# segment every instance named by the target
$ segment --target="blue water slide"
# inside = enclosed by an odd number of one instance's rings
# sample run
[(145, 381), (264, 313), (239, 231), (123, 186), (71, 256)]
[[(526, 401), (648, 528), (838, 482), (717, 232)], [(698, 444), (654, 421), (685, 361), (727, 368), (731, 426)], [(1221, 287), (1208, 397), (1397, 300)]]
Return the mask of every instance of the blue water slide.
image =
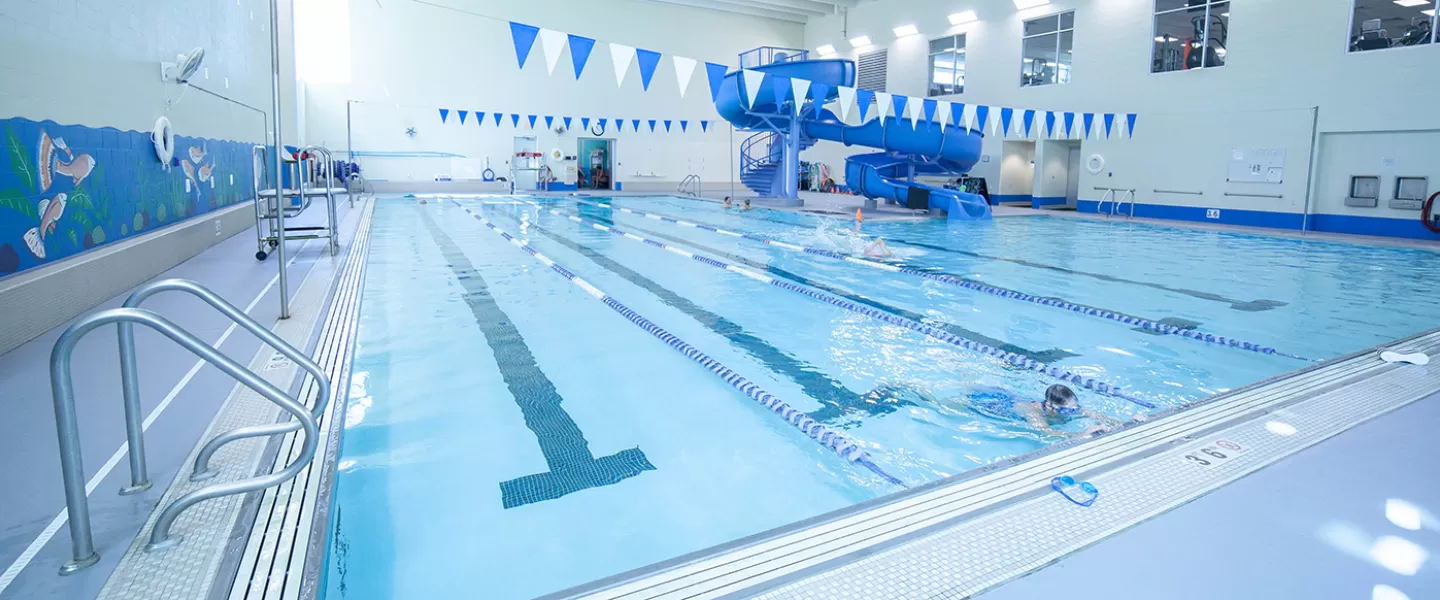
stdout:
[[(846, 183), (852, 190), (869, 198), (882, 198), (906, 204), (913, 195), (928, 196), (928, 207), (945, 211), (950, 219), (982, 219), (991, 217), (988, 204), (978, 195), (914, 183), (914, 176), (960, 174), (970, 171), (981, 155), (981, 133), (927, 122), (913, 127), (909, 121), (892, 117), (873, 119), (859, 126), (846, 125), (832, 112), (809, 102), (801, 113), (799, 149), (804, 150), (818, 139), (880, 149), (885, 151), (851, 156), (846, 163)], [(789, 86), (789, 80), (773, 77), (800, 78), (831, 86), (825, 101), (837, 98), (836, 86), (854, 86), (855, 63), (842, 59), (782, 61), (752, 69), (773, 76), (764, 78), (753, 106), (749, 106), (749, 95), (742, 72), (728, 73), (716, 97), (716, 107), (721, 116), (739, 128), (760, 131), (742, 145), (741, 181), (749, 188), (763, 195), (783, 195), (784, 136), (789, 134), (794, 111), (793, 98), (777, 106), (775, 84)]]

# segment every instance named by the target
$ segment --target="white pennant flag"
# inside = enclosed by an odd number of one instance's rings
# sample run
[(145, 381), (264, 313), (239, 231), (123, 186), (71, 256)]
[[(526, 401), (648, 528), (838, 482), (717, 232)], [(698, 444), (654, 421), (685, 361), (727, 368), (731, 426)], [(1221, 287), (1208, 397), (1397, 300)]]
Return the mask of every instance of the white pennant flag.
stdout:
[(806, 79), (792, 78), (791, 80), (794, 102), (793, 101), (795, 113), (798, 116), (803, 109), (806, 96), (811, 85), (811, 81)]
[(697, 61), (693, 59), (677, 56), (672, 56), (673, 61), (677, 75), (680, 95), (683, 99), (687, 91), (695, 69), (697, 65)]
[(968, 107), (963, 116), (966, 120), (965, 126), (968, 131), (974, 131), (977, 116), (976, 113), (977, 111), (974, 105)]
[[(992, 114), (991, 127), (991, 136), (997, 135), (1000, 133), (1001, 123), (1003, 120), (1001, 117), (1001, 113), (1004, 109), (1000, 107), (991, 107)], [(1007, 131), (1005, 135), (1007, 138), (1009, 132)]]
[(892, 94), (884, 92), (876, 92), (875, 95), (878, 105), (875, 117), (883, 122), (884, 118), (890, 115), (893, 109)]
[(636, 48), (613, 43), (609, 44), (617, 82), (617, 86), (623, 86), (623, 82), (636, 53)]
[(754, 107), (757, 98), (765, 78), (765, 73), (758, 71), (747, 69), (742, 70), (749, 102), (747, 107)]
[(942, 130), (948, 124), (952, 108), (950, 101), (942, 101), (937, 101), (937, 105), (936, 109), (937, 117), (936, 121)]
[(565, 33), (542, 28), (539, 32), (539, 36), (542, 48), (547, 64), (548, 71), (552, 76), (555, 69), (566, 45), (568, 37)]
[(837, 89), (840, 114), (842, 122), (848, 122), (851, 109), (855, 104), (856, 94), (856, 89), (852, 87), (838, 86)]
[(907, 102), (906, 108), (907, 116), (910, 117), (912, 129), (918, 127), (918, 119), (922, 116), (923, 110), (923, 101), (919, 98), (912, 98)]

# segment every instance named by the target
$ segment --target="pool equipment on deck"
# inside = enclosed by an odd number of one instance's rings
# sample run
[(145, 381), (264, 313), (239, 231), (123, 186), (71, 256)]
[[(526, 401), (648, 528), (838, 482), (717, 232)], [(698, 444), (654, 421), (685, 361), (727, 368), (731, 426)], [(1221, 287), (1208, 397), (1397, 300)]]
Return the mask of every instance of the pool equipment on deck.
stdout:
[[(995, 296), (1064, 309), (1073, 312), (1112, 320), (1160, 334), (1181, 336), (1186, 338), (1259, 353), (1280, 356), (1310, 362), (1310, 359), (1279, 352), (1273, 348), (1231, 338), (1165, 324), (1144, 318), (1073, 303), (1055, 298), (1042, 297), (988, 285), (956, 276), (887, 263), (828, 250), (801, 246), (752, 234), (746, 234), (648, 212), (574, 198), (569, 198), (574, 202), (615, 210), (680, 226), (700, 229), (727, 236), (740, 238), (803, 253), (825, 257), (887, 271), (905, 273)], [(863, 220), (862, 214), (857, 208), (856, 221)]]
[[(271, 160), (266, 158), (272, 148), (257, 144), (252, 149), (252, 160), (254, 164), (254, 189), (258, 192), (255, 206), (257, 246), (256, 259), (264, 261), (270, 252), (288, 240), (301, 239), (326, 239), (332, 256), (338, 251), (338, 220), (336, 216), (336, 194), (350, 194), (349, 187), (334, 187), (335, 160), (328, 149), (312, 145), (291, 153), (288, 148), (281, 155), (287, 173), (271, 175)], [(327, 224), (323, 226), (285, 226), (283, 219), (297, 217), (310, 207), (313, 198), (323, 198), (327, 201)], [(281, 190), (277, 197), (277, 187)]]
[(1010, 352), (964, 338), (922, 323), (859, 305), (832, 295), (771, 277), (758, 272), (700, 255), (612, 227), (542, 206), (532, 201), (524, 201), (528, 204), (578, 223), (582, 223), (596, 229), (662, 249), (702, 263), (806, 296), (854, 312), (909, 329), (954, 346), (996, 358), (1007, 364), (1040, 373), (1067, 383), (1072, 383), (1101, 394), (1125, 400), (1149, 409), (1156, 408), (1154, 404), (1125, 394), (1119, 387), (1090, 377), (1086, 377)]
[(1072, 476), (1066, 475), (1053, 478), (1051, 482), (1052, 489), (1071, 502), (1082, 507), (1090, 507), (1098, 498), (1098, 489), (1089, 482), (1077, 482)]
[(891, 483), (908, 488), (904, 482), (886, 472), (874, 462), (868, 452), (841, 434), (831, 431), (822, 424), (767, 392), (752, 382), (655, 324), (539, 252), (523, 241), (500, 229), (487, 219), (451, 198), (452, 203), (505, 239), (531, 255), (555, 272), (579, 287), (634, 324), (721, 378), (733, 387), (764, 406), (809, 437), (849, 461), (863, 466)]

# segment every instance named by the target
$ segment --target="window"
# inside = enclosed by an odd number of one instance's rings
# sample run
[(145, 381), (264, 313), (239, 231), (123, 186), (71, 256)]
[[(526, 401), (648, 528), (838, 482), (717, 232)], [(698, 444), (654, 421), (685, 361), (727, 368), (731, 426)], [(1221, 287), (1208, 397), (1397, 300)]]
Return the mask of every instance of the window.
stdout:
[(1230, 2), (1226, 0), (1155, 0), (1154, 38), (1152, 54), (1152, 73), (1156, 73), (1224, 66), (1226, 61)]
[(1069, 83), (1072, 59), (1074, 12), (1070, 11), (1023, 22), (1021, 87), (1065, 83)]
[(927, 92), (928, 97), (958, 94), (963, 93), (965, 76), (965, 51), (966, 37), (964, 34), (932, 40), (929, 44), (929, 67), (930, 79)]
[(888, 50), (883, 50), (858, 55), (857, 64), (857, 87), (874, 91), (883, 92), (887, 90), (886, 86), (888, 69)]
[(1349, 48), (1351, 52), (1430, 44), (1436, 42), (1436, 0), (1355, 0), (1350, 33)]

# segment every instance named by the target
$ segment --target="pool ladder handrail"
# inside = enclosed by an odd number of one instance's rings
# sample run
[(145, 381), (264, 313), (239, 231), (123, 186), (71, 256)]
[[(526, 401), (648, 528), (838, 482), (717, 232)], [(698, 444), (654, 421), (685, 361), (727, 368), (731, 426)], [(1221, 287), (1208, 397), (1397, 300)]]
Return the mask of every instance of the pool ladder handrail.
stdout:
[[(677, 192), (685, 194), (694, 197), (699, 197), (702, 193), (702, 185), (699, 175), (693, 173), (686, 176), (677, 188)], [(689, 190), (690, 184), (693, 182), (694, 191)]]
[[(1120, 214), (1120, 207), (1128, 201), (1130, 208), (1127, 219), (1134, 218), (1135, 198), (1136, 189), (1110, 188), (1096, 187), (1096, 191), (1106, 191), (1097, 205), (1097, 214), (1104, 214), (1108, 219)], [(1109, 213), (1105, 211), (1104, 207), (1107, 202), (1111, 204)], [(1118, 192), (1124, 192), (1124, 195), (1119, 195)]]
[[(208, 477), (208, 460), (218, 447), (235, 440), (303, 430), (305, 437), (300, 454), (281, 470), (267, 475), (207, 486), (178, 498), (163, 509), (152, 530), (146, 551), (163, 549), (178, 543), (178, 538), (170, 536), (170, 528), (180, 513), (193, 505), (206, 500), (268, 488), (293, 478), (313, 460), (318, 443), (318, 417), (329, 402), (331, 383), (314, 362), (234, 306), (194, 281), (171, 279), (148, 284), (129, 296), (124, 307), (93, 312), (66, 329), (51, 351), (50, 372), (62, 471), (72, 546), (72, 560), (61, 567), (60, 575), (72, 574), (96, 563), (100, 557), (94, 549), (71, 374), (71, 359), (75, 345), (91, 331), (111, 323), (118, 324), (123, 394), (132, 485), (122, 489), (120, 494), (132, 494), (150, 488), (143, 449), (143, 427), (135, 367), (133, 324), (138, 323), (156, 330), (289, 413), (296, 420), (270, 425), (243, 427), (217, 435), (204, 445), (197, 459), (192, 480)], [(320, 391), (313, 412), (307, 412), (303, 403), (177, 325), (151, 311), (136, 307), (148, 297), (163, 291), (184, 291), (199, 297), (315, 376)]]

